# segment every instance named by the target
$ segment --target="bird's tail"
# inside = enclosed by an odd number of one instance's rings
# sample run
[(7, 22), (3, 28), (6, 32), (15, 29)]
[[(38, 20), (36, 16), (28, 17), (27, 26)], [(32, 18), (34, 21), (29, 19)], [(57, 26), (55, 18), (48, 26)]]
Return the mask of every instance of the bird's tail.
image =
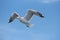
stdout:
[(30, 25), (26, 25), (27, 27), (31, 27), (35, 24), (28, 24)]

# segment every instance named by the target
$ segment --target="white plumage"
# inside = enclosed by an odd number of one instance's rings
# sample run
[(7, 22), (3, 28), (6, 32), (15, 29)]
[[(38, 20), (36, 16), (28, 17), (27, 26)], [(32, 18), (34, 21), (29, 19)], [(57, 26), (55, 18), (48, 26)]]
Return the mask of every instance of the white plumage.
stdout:
[(24, 23), (27, 27), (31, 27), (33, 25), (29, 23), (29, 21), (32, 17), (34, 15), (44, 18), (44, 17), (40, 12), (30, 9), (29, 9), (26, 15), (27, 16), (21, 17), (20, 14), (19, 16), (17, 12), (14, 12), (13, 15), (10, 16), (9, 23), (10, 23), (15, 19), (17, 18), (20, 22)]

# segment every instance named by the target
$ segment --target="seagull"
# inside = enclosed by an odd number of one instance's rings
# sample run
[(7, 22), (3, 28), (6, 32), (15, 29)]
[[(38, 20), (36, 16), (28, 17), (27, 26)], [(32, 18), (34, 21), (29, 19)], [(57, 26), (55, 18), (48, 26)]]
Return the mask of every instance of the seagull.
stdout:
[(44, 16), (39, 12), (35, 10), (31, 9), (30, 8), (27, 12), (26, 16), (23, 17), (21, 16), (16, 12), (15, 12), (10, 16), (8, 24), (9, 23), (10, 23), (14, 21), (16, 19), (17, 19), (28, 27), (31, 27), (33, 25), (29, 23), (29, 21), (32, 17), (34, 15), (38, 16), (42, 18), (44, 18)]

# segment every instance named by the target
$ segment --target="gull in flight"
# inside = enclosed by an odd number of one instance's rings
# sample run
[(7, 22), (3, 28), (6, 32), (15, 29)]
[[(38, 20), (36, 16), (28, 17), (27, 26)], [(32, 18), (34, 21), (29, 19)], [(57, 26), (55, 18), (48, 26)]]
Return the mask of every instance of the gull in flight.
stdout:
[(29, 21), (32, 17), (34, 15), (38, 16), (42, 18), (44, 18), (44, 16), (39, 12), (35, 10), (31, 9), (29, 9), (26, 15), (27, 16), (21, 17), (20, 14), (19, 16), (17, 12), (14, 12), (13, 15), (10, 16), (8, 24), (9, 23), (10, 23), (14, 21), (14, 19), (17, 19), (28, 27), (31, 27), (33, 25), (29, 23)]

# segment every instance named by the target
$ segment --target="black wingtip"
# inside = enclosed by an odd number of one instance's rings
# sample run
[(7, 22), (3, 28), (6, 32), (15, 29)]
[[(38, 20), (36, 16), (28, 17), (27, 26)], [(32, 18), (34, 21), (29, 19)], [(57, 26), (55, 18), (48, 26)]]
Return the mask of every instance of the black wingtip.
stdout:
[(44, 18), (44, 16), (39, 12), (36, 13), (42, 18)]
[(41, 14), (38, 15), (42, 18), (43, 18), (45, 17)]
[(8, 24), (9, 23), (10, 23), (14, 20), (9, 20)]
[(43, 18), (45, 17), (43, 16), (39, 16)]

